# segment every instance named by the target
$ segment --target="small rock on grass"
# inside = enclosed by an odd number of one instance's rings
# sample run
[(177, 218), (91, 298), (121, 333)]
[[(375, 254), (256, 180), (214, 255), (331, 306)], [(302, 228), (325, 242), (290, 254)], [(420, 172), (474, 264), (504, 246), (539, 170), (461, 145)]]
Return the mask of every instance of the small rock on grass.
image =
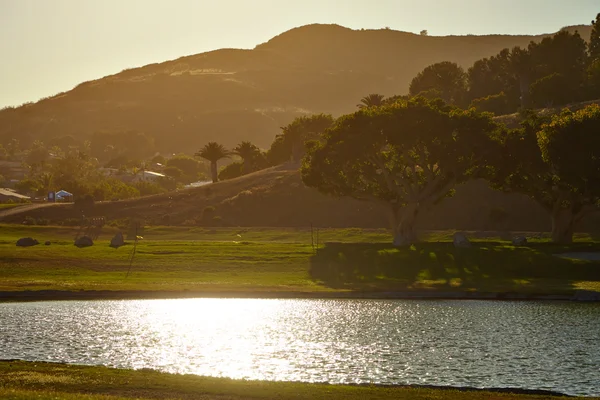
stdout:
[(23, 247), (29, 247), (34, 246), (39, 244), (39, 243), (36, 239), (29, 237), (25, 238), (21, 238), (16, 242), (16, 246)]
[(86, 236), (83, 236), (75, 240), (75, 246), (79, 247), (80, 248), (93, 246), (93, 241), (90, 237)]

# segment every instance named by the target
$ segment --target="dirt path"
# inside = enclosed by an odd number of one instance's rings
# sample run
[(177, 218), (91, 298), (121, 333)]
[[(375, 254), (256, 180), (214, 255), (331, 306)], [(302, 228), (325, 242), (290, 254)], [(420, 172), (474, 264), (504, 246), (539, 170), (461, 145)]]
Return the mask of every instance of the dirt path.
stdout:
[(56, 203), (41, 203), (37, 204), (32, 204), (14, 207), (8, 209), (0, 210), (0, 221), (5, 217), (27, 212), (35, 209), (49, 207), (59, 205)]

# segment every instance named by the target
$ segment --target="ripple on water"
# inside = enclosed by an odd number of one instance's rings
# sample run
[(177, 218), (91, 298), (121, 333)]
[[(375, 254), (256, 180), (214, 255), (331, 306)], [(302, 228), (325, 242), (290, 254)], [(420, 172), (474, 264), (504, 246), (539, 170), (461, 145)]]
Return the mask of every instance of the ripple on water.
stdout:
[(62, 302), (0, 304), (0, 358), (14, 358), (112, 366), (126, 368), (154, 368), (169, 372), (251, 379), (344, 383), (418, 384), (484, 387), (514, 387), (552, 390), (579, 395), (600, 395), (600, 306), (591, 304), (451, 301), (186, 299), (178, 300)]

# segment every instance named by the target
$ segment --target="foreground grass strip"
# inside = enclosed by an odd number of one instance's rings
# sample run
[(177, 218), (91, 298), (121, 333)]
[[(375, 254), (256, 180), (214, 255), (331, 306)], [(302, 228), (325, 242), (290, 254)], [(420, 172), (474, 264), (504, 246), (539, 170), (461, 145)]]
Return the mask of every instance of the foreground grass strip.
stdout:
[(0, 361), (0, 399), (38, 399), (42, 400), (71, 399), (97, 400), (142, 399), (199, 399), (214, 400), (263, 399), (297, 400), (320, 399), (363, 400), (410, 399), (421, 400), (430, 399), (466, 400), (511, 399), (547, 399), (553, 397), (546, 395), (528, 395), (477, 391), (467, 392), (448, 389), (411, 388), (403, 387), (392, 388), (276, 382), (234, 380), (223, 378), (212, 378), (189, 375), (175, 375), (146, 370), (135, 371), (114, 369), (103, 367), (93, 367), (21, 361)]
[(79, 393), (74, 394), (72, 393), (56, 392), (48, 390), (40, 390), (36, 391), (32, 390), (10, 389), (6, 389), (0, 388), (0, 399), (7, 400), (134, 400), (134, 398), (119, 397), (100, 395), (90, 395)]

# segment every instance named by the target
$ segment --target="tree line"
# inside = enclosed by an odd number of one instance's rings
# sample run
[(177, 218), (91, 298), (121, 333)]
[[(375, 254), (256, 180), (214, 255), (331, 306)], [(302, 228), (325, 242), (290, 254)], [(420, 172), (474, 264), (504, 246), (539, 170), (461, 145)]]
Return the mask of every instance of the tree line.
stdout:
[(455, 63), (445, 61), (428, 66), (411, 81), (409, 91), (410, 97), (419, 95), (429, 98), (441, 98), (445, 101), (465, 108), (473, 107), (480, 111), (488, 111), (499, 115), (513, 113), (520, 109), (554, 107), (571, 103), (600, 98), (600, 13), (592, 23), (591, 35), (587, 43), (577, 32), (573, 33), (563, 30), (538, 42), (532, 42), (525, 48), (517, 47), (500, 51), (497, 55), (477, 61), (466, 71)]

